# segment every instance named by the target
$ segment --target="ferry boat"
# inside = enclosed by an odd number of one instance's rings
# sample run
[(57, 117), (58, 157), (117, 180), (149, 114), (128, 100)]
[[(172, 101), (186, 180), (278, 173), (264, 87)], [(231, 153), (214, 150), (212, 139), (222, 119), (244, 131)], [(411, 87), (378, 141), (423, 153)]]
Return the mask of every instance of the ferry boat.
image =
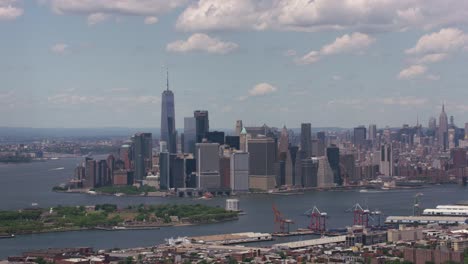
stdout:
[(436, 208), (432, 209), (426, 209), (423, 211), (423, 215), (432, 216), (464, 216), (468, 217), (468, 205), (438, 205)]

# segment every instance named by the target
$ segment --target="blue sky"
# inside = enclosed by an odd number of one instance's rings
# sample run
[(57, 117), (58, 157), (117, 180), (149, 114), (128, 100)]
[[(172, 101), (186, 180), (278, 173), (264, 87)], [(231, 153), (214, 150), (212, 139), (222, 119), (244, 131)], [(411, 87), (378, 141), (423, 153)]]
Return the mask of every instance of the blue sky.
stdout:
[(438, 116), (442, 102), (446, 102), (446, 110), (461, 127), (468, 119), (467, 55), (468, 51), (468, 1), (413, 0), (403, 1), (375, 0), (222, 0), (0, 0), (0, 112), (0, 126), (63, 127), (158, 127), (160, 122), (160, 96), (165, 84), (163, 67), (168, 65), (170, 72), (170, 85), (175, 94), (177, 126), (182, 127), (183, 117), (192, 115), (194, 109), (207, 109), (210, 113), (210, 127), (233, 128), (236, 120), (241, 119), (249, 125), (266, 123), (275, 126), (299, 127), (301, 122), (311, 122), (313, 126), (334, 126), (349, 127), (372, 123), (394, 126), (416, 122), (416, 116), (426, 125), (430, 116)]

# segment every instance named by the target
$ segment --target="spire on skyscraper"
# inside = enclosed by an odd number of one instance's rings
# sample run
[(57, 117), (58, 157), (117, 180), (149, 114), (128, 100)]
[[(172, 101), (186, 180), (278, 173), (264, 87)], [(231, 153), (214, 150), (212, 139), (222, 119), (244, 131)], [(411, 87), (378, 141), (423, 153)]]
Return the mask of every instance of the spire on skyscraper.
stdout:
[(169, 77), (168, 68), (166, 68), (166, 90), (169, 91)]

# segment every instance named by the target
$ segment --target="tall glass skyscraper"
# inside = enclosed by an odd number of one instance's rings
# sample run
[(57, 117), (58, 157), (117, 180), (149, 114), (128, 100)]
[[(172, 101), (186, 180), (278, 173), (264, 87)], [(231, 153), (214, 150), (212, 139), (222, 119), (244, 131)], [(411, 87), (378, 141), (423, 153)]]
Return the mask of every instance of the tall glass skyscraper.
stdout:
[(161, 141), (166, 141), (168, 146), (169, 153), (177, 153), (177, 136), (175, 128), (175, 111), (174, 96), (173, 92), (169, 88), (169, 80), (167, 74), (167, 85), (166, 90), (162, 93), (161, 116)]

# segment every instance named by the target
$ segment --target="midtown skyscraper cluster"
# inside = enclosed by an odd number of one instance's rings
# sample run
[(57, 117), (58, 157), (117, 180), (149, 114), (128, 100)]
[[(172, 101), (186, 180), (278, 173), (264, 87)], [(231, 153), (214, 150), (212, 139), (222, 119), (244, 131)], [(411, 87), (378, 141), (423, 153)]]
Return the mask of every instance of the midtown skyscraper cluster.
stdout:
[(97, 186), (137, 184), (151, 185), (162, 190), (187, 189), (202, 191), (240, 192), (308, 188), (332, 188), (373, 184), (380, 184), (390, 188), (414, 179), (432, 182), (466, 181), (467, 175), (468, 122), (464, 128), (456, 127), (453, 115), (449, 121), (443, 105), (438, 121), (434, 118), (430, 119), (427, 128), (418, 123), (412, 126), (406, 124), (399, 128), (379, 128), (374, 124), (357, 126), (353, 129), (314, 130), (311, 123), (300, 123), (300, 129), (276, 128), (267, 125), (255, 126), (246, 126), (241, 119), (233, 123), (233, 132), (227, 134), (223, 131), (211, 131), (208, 110), (195, 110), (192, 116), (184, 117), (184, 131), (178, 135), (175, 125), (175, 95), (169, 88), (169, 79), (167, 74), (166, 88), (162, 93), (161, 116), (161, 137), (155, 140), (150, 133), (138, 133), (122, 145), (115, 157), (111, 155), (107, 160), (95, 161), (89, 158), (77, 170), (77, 180), (84, 187), (92, 188)]

